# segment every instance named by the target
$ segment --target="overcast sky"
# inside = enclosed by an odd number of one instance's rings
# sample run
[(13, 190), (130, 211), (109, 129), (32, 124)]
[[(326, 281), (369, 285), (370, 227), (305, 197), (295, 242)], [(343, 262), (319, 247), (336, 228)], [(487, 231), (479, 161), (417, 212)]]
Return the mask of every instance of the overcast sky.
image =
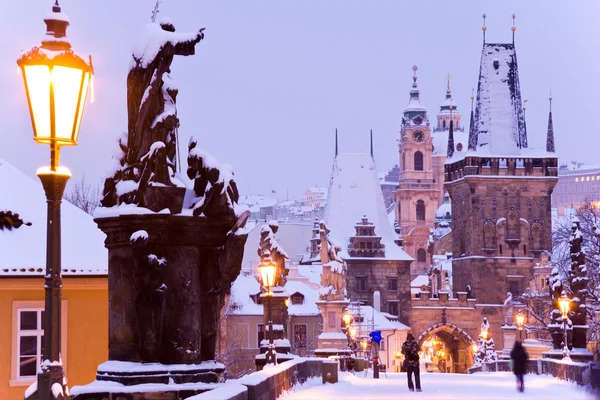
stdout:
[[(527, 100), (527, 123), (530, 147), (544, 147), (550, 88), (553, 96), (553, 115), (558, 155), (563, 163), (576, 160), (599, 164), (600, 132), (594, 118), (600, 114), (600, 0), (576, 1), (540, 0), (371, 1), (357, 0), (232, 0), (228, 1), (162, 0), (160, 16), (169, 16), (179, 31), (193, 31), (206, 26), (206, 36), (193, 57), (179, 57), (174, 63), (171, 75), (180, 88), (178, 99), (182, 156), (185, 160), (189, 136), (197, 136), (199, 145), (222, 161), (234, 165), (240, 190), (245, 194), (270, 193), (300, 195), (306, 186), (328, 183), (333, 157), (334, 130), (338, 127), (341, 152), (369, 152), (369, 129), (374, 129), (376, 163), (381, 173), (398, 163), (397, 141), (403, 109), (408, 102), (413, 64), (417, 64), (422, 101), (433, 120), (445, 95), (446, 73), (451, 73), (453, 96), (468, 127), (471, 88), (476, 88), (482, 42), (481, 15), (487, 13), (487, 42), (511, 42), (511, 14), (516, 13), (516, 42), (523, 100)], [(133, 43), (149, 19), (155, 0), (60, 0), (61, 6), (72, 22), (67, 32), (76, 53), (93, 56), (95, 71), (95, 102), (86, 107), (78, 147), (63, 149), (62, 164), (68, 166), (77, 180), (84, 174), (92, 182), (103, 178), (119, 133), (127, 130), (126, 101), (126, 79)], [(51, 0), (3, 1), (3, 22), (0, 26), (0, 106), (3, 110), (0, 156), (34, 177), (36, 168), (49, 163), (49, 149), (34, 142), (21, 76), (17, 72), (16, 60), (20, 51), (39, 44), (46, 28), (42, 19), (51, 10)]]

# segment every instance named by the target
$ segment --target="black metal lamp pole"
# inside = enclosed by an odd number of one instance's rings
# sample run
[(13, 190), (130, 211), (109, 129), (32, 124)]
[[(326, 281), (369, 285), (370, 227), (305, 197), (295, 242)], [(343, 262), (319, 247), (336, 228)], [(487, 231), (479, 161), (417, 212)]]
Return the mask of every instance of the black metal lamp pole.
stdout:
[(272, 308), (272, 296), (273, 294), (270, 287), (268, 287), (267, 300), (267, 316), (269, 332), (269, 347), (267, 351), (266, 358), (266, 364), (276, 364), (275, 357), (273, 334)]
[(59, 160), (59, 146), (55, 143), (51, 143), (51, 161), (50, 170), (44, 170), (38, 171), (38, 175), (43, 185), (47, 201), (47, 244), (46, 255), (44, 337), (44, 348), (42, 368), (38, 375), (38, 399), (43, 400), (50, 400), (54, 398), (52, 394), (53, 386), (57, 383), (61, 386), (63, 393), (63, 398), (67, 399), (65, 376), (60, 357), (61, 347), (61, 291), (62, 287), (61, 264), (61, 203), (66, 184), (71, 175), (57, 172)]

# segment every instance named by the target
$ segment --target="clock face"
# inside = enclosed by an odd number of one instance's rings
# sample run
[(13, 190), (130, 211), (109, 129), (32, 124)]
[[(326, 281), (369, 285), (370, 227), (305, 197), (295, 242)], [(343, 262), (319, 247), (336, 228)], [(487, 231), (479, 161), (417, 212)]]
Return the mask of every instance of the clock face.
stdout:
[(422, 142), (425, 138), (424, 132), (420, 130), (415, 130), (412, 136), (414, 141), (418, 142)]

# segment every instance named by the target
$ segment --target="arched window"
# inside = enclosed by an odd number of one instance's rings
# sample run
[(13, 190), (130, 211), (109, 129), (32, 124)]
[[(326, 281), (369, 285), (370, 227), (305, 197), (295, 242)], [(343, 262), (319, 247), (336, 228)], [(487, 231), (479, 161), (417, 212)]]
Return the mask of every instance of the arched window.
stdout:
[(442, 123), (443, 126), (444, 131), (446, 128), (446, 120), (443, 120), (443, 125)]
[(426, 262), (426, 252), (423, 248), (419, 248), (417, 252), (417, 262)]
[(423, 153), (419, 151), (417, 151), (414, 155), (414, 170), (417, 171), (423, 171)]
[(416, 217), (418, 221), (425, 221), (425, 205), (423, 200), (418, 200), (416, 204)]

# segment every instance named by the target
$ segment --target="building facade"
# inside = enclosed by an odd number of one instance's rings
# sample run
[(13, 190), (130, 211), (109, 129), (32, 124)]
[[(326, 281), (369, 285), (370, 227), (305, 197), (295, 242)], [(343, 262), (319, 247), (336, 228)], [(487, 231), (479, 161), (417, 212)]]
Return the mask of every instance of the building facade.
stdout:
[(552, 196), (552, 207), (557, 208), (560, 214), (562, 214), (561, 209), (572, 208), (578, 208), (589, 202), (600, 207), (600, 165), (582, 165), (575, 169), (569, 169), (565, 166), (558, 171), (559, 178)]

